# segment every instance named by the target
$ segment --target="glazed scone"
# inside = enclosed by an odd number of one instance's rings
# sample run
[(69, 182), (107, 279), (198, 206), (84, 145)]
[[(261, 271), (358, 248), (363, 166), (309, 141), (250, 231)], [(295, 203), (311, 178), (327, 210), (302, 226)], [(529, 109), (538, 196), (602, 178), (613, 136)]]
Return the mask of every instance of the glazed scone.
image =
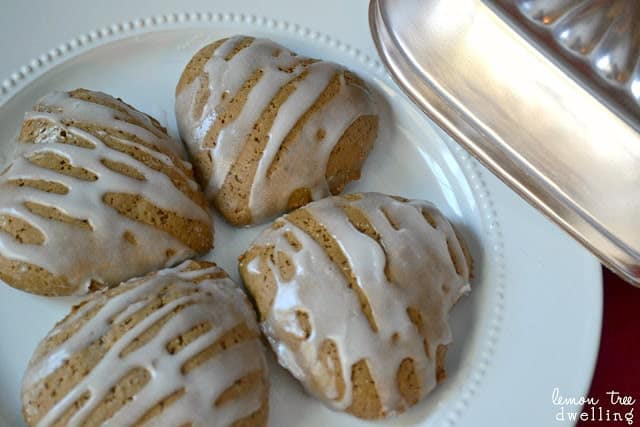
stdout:
[(240, 259), (239, 268), (242, 277), (259, 310), (262, 328), (279, 360), (310, 392), (335, 410), (345, 411), (364, 419), (376, 419), (396, 414), (415, 404), (445, 378), (444, 359), (447, 346), (451, 341), (448, 313), (457, 300), (470, 289), (471, 260), (464, 244), (451, 225), (434, 206), (425, 201), (411, 200), (375, 193), (365, 193), (331, 197), (307, 205), (284, 216), (263, 232)]
[(242, 291), (214, 263), (187, 261), (174, 268), (162, 270), (89, 295), (58, 323), (36, 348), (23, 379), (22, 397), (24, 418), (28, 426), (89, 426), (104, 425), (121, 426), (266, 427), (268, 415), (268, 371), (254, 311)]
[(70, 92), (56, 92), (43, 97), (25, 117), (19, 135), (14, 159), (0, 177), (0, 278), (13, 287), (37, 294), (53, 296), (81, 294), (168, 266), (210, 249), (213, 243), (212, 224), (206, 201), (193, 177), (191, 165), (181, 157), (185, 154), (180, 144), (168, 136), (166, 130), (155, 120), (121, 101), (103, 93), (78, 89)]
[(340, 193), (348, 182), (359, 178), (362, 166), (377, 136), (378, 119), (374, 102), (366, 84), (353, 73), (334, 63), (299, 56), (284, 47), (269, 40), (242, 36), (236, 36), (209, 44), (196, 53), (184, 70), (176, 89), (176, 111), (179, 130), (193, 161), (195, 170), (206, 196), (229, 222), (235, 225), (254, 224), (328, 195)]

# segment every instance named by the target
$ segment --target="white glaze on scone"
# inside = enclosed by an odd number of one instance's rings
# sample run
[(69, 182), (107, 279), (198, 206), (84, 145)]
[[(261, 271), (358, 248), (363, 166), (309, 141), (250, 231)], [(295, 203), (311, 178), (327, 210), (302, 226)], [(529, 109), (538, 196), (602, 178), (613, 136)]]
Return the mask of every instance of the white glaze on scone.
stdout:
[[(109, 148), (98, 138), (72, 125), (64, 126), (63, 121), (79, 122), (123, 131), (175, 155), (173, 159), (166, 155), (124, 137), (118, 138), (118, 142), (135, 149), (175, 170), (187, 184), (191, 191), (198, 192), (197, 183), (183, 172), (192, 167), (175, 153), (183, 152), (178, 143), (167, 136), (166, 131), (145, 115), (106, 94), (91, 92), (93, 98), (117, 105), (143, 125), (137, 125), (123, 120), (121, 112), (104, 105), (74, 98), (65, 92), (56, 92), (42, 98), (33, 111), (26, 113), (25, 120), (44, 120), (54, 125), (35, 137), (35, 143), (16, 143), (15, 159), (0, 179), (0, 213), (23, 219), (41, 232), (45, 238), (43, 244), (25, 244), (0, 231), (0, 254), (10, 259), (37, 265), (57, 276), (64, 276), (75, 289), (74, 294), (85, 294), (93, 280), (103, 284), (116, 284), (124, 280), (193, 256), (196, 252), (180, 240), (157, 228), (126, 217), (103, 202), (102, 197), (107, 192), (135, 194), (143, 197), (157, 206), (186, 218), (201, 222), (210, 228), (210, 218), (205, 206), (201, 206), (176, 187), (165, 173), (155, 170), (119, 151)], [(53, 153), (64, 158), (74, 167), (84, 168), (96, 176), (97, 180), (84, 180), (36, 165), (27, 159), (39, 153)], [(26, 207), (27, 202), (54, 207), (68, 216), (85, 221), (91, 229), (49, 219), (35, 214)], [(10, 183), (19, 180), (45, 180), (64, 185), (69, 191), (64, 195)], [(137, 180), (108, 168), (101, 162), (105, 159), (121, 163), (143, 173), (145, 180)], [(70, 137), (75, 135), (93, 144), (93, 149), (63, 143), (66, 135)], [(123, 237), (127, 232), (135, 238), (136, 244), (129, 243)]]
[[(104, 426), (130, 425), (139, 420), (155, 405), (176, 390), (185, 390), (179, 399), (162, 408), (162, 412), (143, 425), (199, 426), (228, 427), (238, 420), (251, 415), (261, 408), (268, 390), (267, 367), (254, 313), (243, 292), (215, 265), (188, 271), (190, 260), (172, 269), (162, 270), (144, 278), (133, 279), (120, 285), (110, 297), (103, 291), (89, 295), (79, 309), (55, 326), (36, 351), (23, 380), (23, 396), (26, 414), (34, 410), (25, 404), (34, 396), (34, 387), (41, 387), (48, 375), (64, 366), (66, 359), (112, 331), (129, 317), (142, 310), (167, 289), (185, 291), (184, 295), (155, 310), (114, 342), (98, 363), (37, 422), (38, 426), (53, 425), (83, 393), (90, 392), (90, 397), (68, 421), (69, 426), (81, 425), (121, 378), (135, 368), (144, 368), (151, 374), (149, 382), (129, 401), (104, 422)], [(185, 363), (217, 342), (226, 332), (239, 325), (246, 325), (253, 335), (251, 339), (230, 345), (186, 374), (182, 369)], [(224, 391), (231, 387), (241, 378), (255, 371), (262, 371), (262, 384), (220, 405), (214, 404)], [(205, 321), (213, 327), (173, 355), (168, 352), (167, 343)], [(48, 343), (58, 335), (64, 334), (79, 320), (97, 307), (98, 311), (63, 343), (46, 351)], [(152, 338), (124, 356), (120, 353), (157, 323), (163, 324)], [(163, 318), (181, 306), (182, 310), (163, 323)]]
[[(206, 197), (212, 200), (223, 185), (232, 166), (236, 161), (244, 146), (245, 139), (263, 111), (283, 85), (297, 78), (304, 72), (309, 73), (297, 83), (295, 91), (278, 109), (276, 118), (269, 132), (269, 141), (260, 159), (251, 189), (248, 205), (252, 215), (252, 222), (260, 222), (286, 209), (289, 195), (296, 189), (309, 188), (313, 201), (330, 195), (325, 176), (327, 162), (332, 150), (347, 128), (360, 116), (376, 114), (375, 106), (366, 88), (345, 84), (344, 77), (338, 94), (306, 123), (299, 138), (307, 143), (293, 143), (286, 163), (304, 165), (302, 169), (287, 176), (287, 181), (274, 186), (268, 171), (284, 140), (300, 118), (314, 103), (333, 77), (345, 69), (331, 62), (313, 60), (295, 54), (284, 47), (266, 39), (256, 39), (228, 60), (224, 59), (245, 37), (238, 36), (230, 38), (217, 48), (202, 70), (208, 75), (208, 87), (210, 94), (200, 115), (196, 112), (197, 94), (202, 85), (202, 79), (197, 78), (178, 94), (176, 100), (177, 121), (181, 135), (192, 155), (209, 151), (212, 162), (212, 173), (208, 183), (203, 184)], [(220, 104), (225, 97), (232, 97), (258, 69), (264, 71), (256, 85), (252, 88), (241, 112), (234, 120), (224, 125), (212, 147), (203, 147), (203, 139), (220, 113)], [(316, 137), (318, 131), (326, 132), (320, 142)]]
[[(461, 295), (469, 291), (470, 266), (461, 243), (451, 225), (431, 203), (417, 200), (404, 201), (377, 193), (366, 193), (361, 196), (332, 197), (301, 207), (335, 239), (348, 261), (348, 267), (357, 281), (357, 285), (367, 298), (378, 330), (374, 330), (364, 314), (358, 295), (352, 290), (340, 266), (331, 260), (323, 247), (291, 219), (296, 211), (283, 217), (258, 237), (252, 247), (272, 248), (276, 261), (282, 252), (290, 258), (295, 272), (289, 280), (285, 280), (275, 262), (267, 257), (269, 268), (275, 279), (277, 291), (266, 317), (261, 325), (281, 363), (314, 395), (335, 409), (346, 410), (352, 403), (351, 367), (358, 361), (366, 359), (378, 392), (384, 415), (388, 416), (409, 406), (398, 389), (396, 374), (402, 361), (407, 358), (413, 359), (422, 397), (435, 387), (437, 378), (436, 355), (439, 346), (449, 344), (452, 338), (448, 322), (449, 311)], [(338, 386), (332, 381), (333, 375), (318, 361), (320, 347), (325, 339), (332, 339), (336, 344), (345, 384), (343, 398), (337, 398)], [(375, 239), (356, 228), (345, 213), (344, 208), (354, 207), (365, 215), (380, 239)], [(407, 307), (419, 308), (424, 322), (429, 355), (424, 354), (423, 337), (408, 316)], [(261, 274), (260, 256), (247, 263), (243, 277), (246, 283), (252, 274)], [(297, 319), (297, 312), (307, 313), (312, 333), (307, 337)], [(291, 234), (299, 244), (291, 245)]]

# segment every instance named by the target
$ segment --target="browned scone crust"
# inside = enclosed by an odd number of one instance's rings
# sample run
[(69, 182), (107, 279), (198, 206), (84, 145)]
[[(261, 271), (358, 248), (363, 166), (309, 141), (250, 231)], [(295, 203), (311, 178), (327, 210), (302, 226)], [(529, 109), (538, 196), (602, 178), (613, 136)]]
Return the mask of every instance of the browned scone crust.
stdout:
[(246, 225), (259, 223), (278, 214), (332, 194), (339, 194), (350, 181), (359, 179), (364, 162), (376, 139), (378, 127), (378, 117), (370, 91), (365, 83), (351, 71), (332, 63), (300, 56), (269, 40), (243, 36), (237, 36), (212, 42), (196, 53), (183, 72), (176, 89), (176, 110), (179, 129), (194, 163), (196, 174), (208, 198), (232, 225)]
[(460, 296), (469, 290), (472, 261), (463, 241), (443, 215), (431, 203), (372, 193), (332, 197), (311, 203), (280, 218), (260, 235), (239, 261), (239, 271), (260, 315), (261, 325), (280, 361), (313, 394), (333, 409), (346, 411), (360, 418), (375, 419), (398, 413), (415, 404), (445, 378), (444, 358), (451, 336), (448, 324), (448, 313)]
[(213, 244), (212, 224), (205, 199), (193, 177), (191, 165), (182, 158), (183, 149), (157, 121), (120, 100), (99, 92), (78, 89), (68, 92), (56, 92), (43, 97), (26, 115), (19, 134), (15, 156), (0, 178), (0, 279), (16, 288), (37, 294), (53, 296), (81, 294), (168, 266), (211, 248)]
[(202, 261), (187, 261), (172, 269), (162, 270), (89, 295), (55, 326), (35, 350), (24, 377), (22, 395), (24, 419), (29, 426), (101, 425), (108, 422), (112, 425), (142, 426), (147, 425), (229, 427), (265, 427), (268, 419), (268, 372), (254, 312), (242, 291), (215, 264)]

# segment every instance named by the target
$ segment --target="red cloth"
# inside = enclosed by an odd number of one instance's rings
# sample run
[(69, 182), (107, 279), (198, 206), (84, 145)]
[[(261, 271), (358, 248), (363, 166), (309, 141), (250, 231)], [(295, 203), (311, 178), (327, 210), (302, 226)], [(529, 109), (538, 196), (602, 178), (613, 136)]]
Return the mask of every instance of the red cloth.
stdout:
[[(614, 407), (610, 402), (610, 396), (605, 393), (613, 390), (635, 398), (633, 425), (640, 424), (640, 289), (627, 284), (605, 268), (603, 269), (604, 285), (604, 305), (603, 324), (600, 349), (596, 368), (589, 395), (599, 399), (604, 410), (620, 410), (621, 406)], [(612, 425), (627, 426), (627, 422), (598, 422), (587, 421), (578, 423), (578, 426)]]

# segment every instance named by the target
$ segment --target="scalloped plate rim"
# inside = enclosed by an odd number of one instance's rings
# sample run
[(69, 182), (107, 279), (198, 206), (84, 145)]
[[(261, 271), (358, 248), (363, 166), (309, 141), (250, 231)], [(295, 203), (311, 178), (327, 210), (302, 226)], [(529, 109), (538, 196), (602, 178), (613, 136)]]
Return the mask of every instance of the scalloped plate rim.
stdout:
[[(365, 54), (361, 50), (316, 31), (287, 22), (246, 14), (196, 13), (176, 13), (128, 21), (85, 34), (71, 40), (31, 61), (14, 73), (0, 85), (0, 111), (2, 111), (15, 95), (35, 81), (65, 62), (108, 43), (121, 41), (133, 36), (171, 29), (179, 29), (192, 24), (227, 21), (230, 25), (243, 24), (262, 25), (267, 31), (284, 31), (291, 35), (301, 36), (325, 44), (331, 48), (351, 56), (368, 68), (370, 74), (385, 80), (392, 85), (388, 76), (384, 73), (380, 62)], [(474, 190), (479, 191), (480, 197), (486, 199), (483, 205), (483, 223), (492, 225), (486, 227), (490, 250), (498, 260), (503, 259), (501, 235), (494, 202), (484, 181), (484, 171), (470, 156), (451, 141), (446, 141), (447, 145), (459, 163), (467, 180), (475, 183)], [(503, 307), (499, 302), (496, 308), (492, 326), (494, 336), (484, 349), (483, 359), (488, 363), (500, 335)], [(498, 302), (503, 301), (506, 290), (503, 272), (493, 294)], [(463, 401), (468, 401), (474, 395), (474, 390), (467, 389)], [(456, 416), (447, 417), (447, 425), (451, 425)], [(496, 270), (504, 270), (504, 265), (497, 265)], [(477, 386), (483, 378), (473, 382)], [(447, 138), (441, 134), (442, 140)]]

